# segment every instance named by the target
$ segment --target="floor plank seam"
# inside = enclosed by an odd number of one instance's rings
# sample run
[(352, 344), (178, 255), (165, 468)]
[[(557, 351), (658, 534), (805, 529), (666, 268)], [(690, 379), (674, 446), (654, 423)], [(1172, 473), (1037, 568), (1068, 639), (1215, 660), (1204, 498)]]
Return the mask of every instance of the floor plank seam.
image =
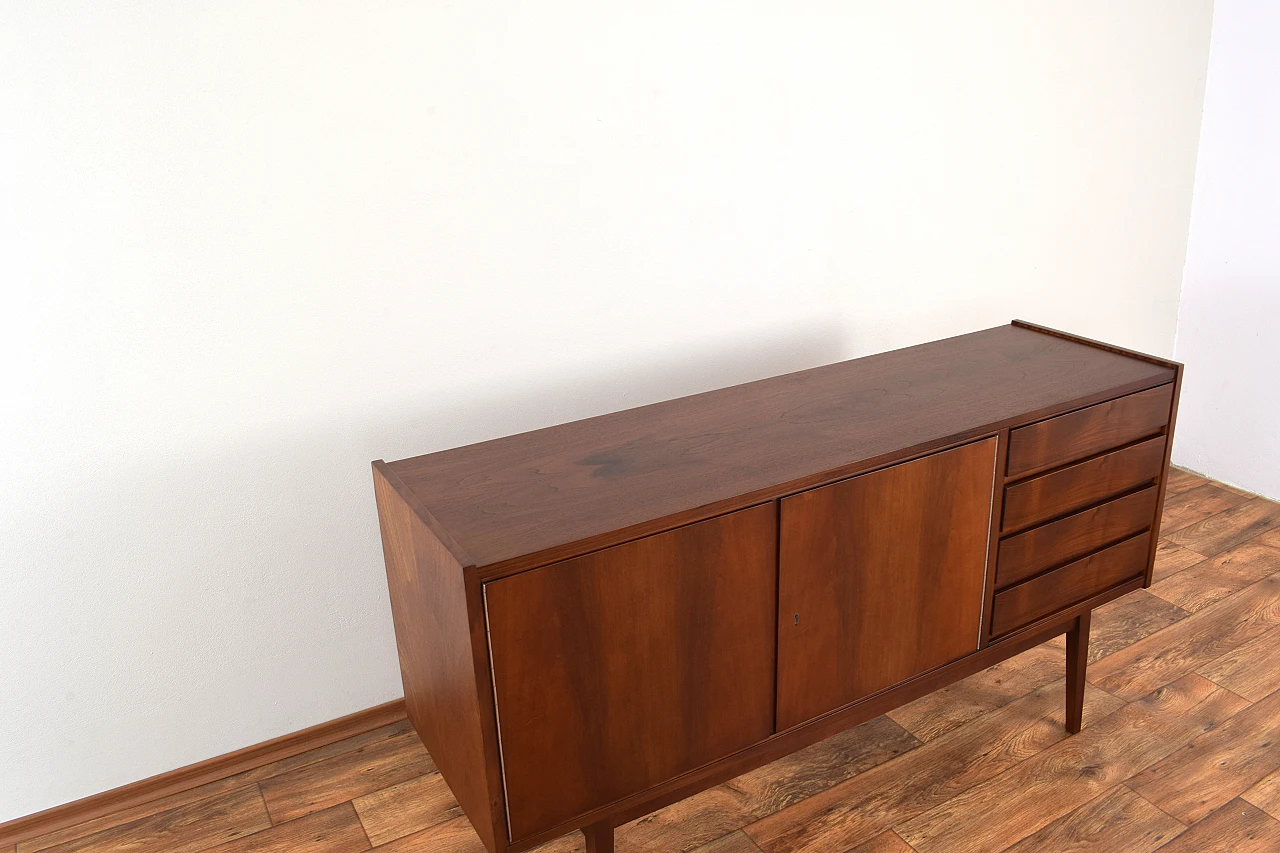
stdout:
[[(1133, 777), (1120, 783), (1118, 787), (1122, 787), (1161, 813), (1180, 826), (1179, 835), (1188, 829), (1189, 825), (1172, 815), (1150, 800), (1132, 788), (1128, 783)], [(1166, 841), (1161, 846), (1172, 841), (1176, 835)]]
[[(1240, 799), (1273, 818), (1273, 819), (1280, 820), (1280, 818), (1270, 810), (1249, 799), (1246, 795), (1248, 793), (1240, 795)], [(1276, 809), (1276, 811), (1280, 811), (1280, 809)]]
[[(1246, 707), (1250, 706), (1257, 703), (1251, 701), (1246, 698), (1213, 680), (1206, 677), (1206, 679), (1217, 685), (1221, 689), (1243, 702), (1244, 702)], [(1219, 658), (1215, 658), (1214, 661), (1221, 660), (1221, 655)], [(1277, 691), (1272, 691), (1273, 693)]]

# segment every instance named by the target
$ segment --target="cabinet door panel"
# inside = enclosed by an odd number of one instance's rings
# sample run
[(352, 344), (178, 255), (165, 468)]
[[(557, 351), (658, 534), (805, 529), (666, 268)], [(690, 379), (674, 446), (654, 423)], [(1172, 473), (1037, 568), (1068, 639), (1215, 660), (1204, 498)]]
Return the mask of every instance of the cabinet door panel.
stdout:
[(771, 503), (639, 540), (487, 584), (486, 598), (505, 783), (512, 838), (518, 840), (760, 741), (773, 732), (776, 660), (776, 504)]
[(781, 506), (778, 678), (778, 730), (791, 727), (978, 650), (994, 480), (995, 438), (946, 451), (784, 499)]

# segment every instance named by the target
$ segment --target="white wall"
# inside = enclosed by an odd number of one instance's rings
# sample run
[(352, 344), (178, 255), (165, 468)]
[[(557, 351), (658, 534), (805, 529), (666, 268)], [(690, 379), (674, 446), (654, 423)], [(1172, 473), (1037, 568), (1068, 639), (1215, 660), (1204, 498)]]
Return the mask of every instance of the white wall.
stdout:
[(400, 693), (368, 464), (1002, 323), (1015, 315), (1167, 355), (1173, 339), (1211, 15), (1210, 2), (866, 3), (264, 3), (5, 4), (0, 12), (0, 239), (3, 490), (0, 505), (0, 820), (27, 813), (390, 700)]
[(1273, 498), (1280, 498), (1280, 288), (1280, 50), (1280, 5), (1268, 0), (1219, 0), (1215, 11), (1209, 69), (1175, 355), (1186, 364), (1174, 450), (1174, 462)]

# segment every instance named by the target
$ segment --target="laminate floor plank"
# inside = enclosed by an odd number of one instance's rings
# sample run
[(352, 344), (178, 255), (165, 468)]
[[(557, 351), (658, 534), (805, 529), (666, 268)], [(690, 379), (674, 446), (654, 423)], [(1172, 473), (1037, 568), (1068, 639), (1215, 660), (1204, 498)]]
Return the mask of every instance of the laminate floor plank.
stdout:
[(1208, 483), (1217, 483), (1212, 480), (1178, 467), (1170, 466), (1168, 473), (1166, 487), (1166, 497), (1178, 494)]
[(760, 853), (759, 849), (742, 831), (737, 831), (697, 848), (693, 853)]
[(1163, 685), (1174, 681), (1197, 668), (1254, 640), (1280, 624), (1280, 578), (1271, 575), (1240, 591), (1132, 644), (1098, 661), (1089, 667), (1088, 679), (1102, 689), (1128, 701), (1135, 700)]
[(462, 816), (462, 810), (441, 775), (437, 772), (414, 778), (358, 797), (353, 801), (354, 809), (371, 844), (379, 845)]
[(919, 747), (920, 741), (889, 717), (879, 716), (816, 744), (729, 781), (725, 785), (741, 795), (742, 801), (755, 818), (764, 817), (806, 799)]
[(405, 720), (355, 736), (285, 759), (280, 760), (222, 779), (102, 816), (95, 819), (28, 839), (18, 844), (17, 853), (36, 853), (65, 842), (215, 795), (253, 784), (262, 779), (359, 749), (365, 746), (405, 735), (413, 731), (409, 722)]
[(1223, 723), (1247, 702), (1193, 673), (1124, 707), (1076, 735), (1050, 747), (992, 779), (975, 786), (907, 822), (893, 826), (900, 836), (919, 853), (988, 853), (1028, 836), (1163, 758), (1198, 735)]
[(1168, 577), (1205, 560), (1204, 556), (1188, 549), (1177, 545), (1161, 537), (1158, 543), (1153, 572), (1153, 583)]
[(1161, 534), (1166, 535), (1203, 520), (1246, 501), (1247, 497), (1219, 486), (1211, 482), (1206, 482), (1191, 489), (1172, 495), (1167, 494), (1161, 517)]
[[(1066, 737), (1064, 683), (1061, 679), (884, 764), (746, 827), (746, 832), (765, 853), (842, 853), (981, 782), (992, 778)], [(1117, 699), (1088, 686), (1085, 697), (1085, 726), (1120, 706)]]
[(1261, 497), (1256, 497), (1164, 536), (1171, 542), (1206, 556), (1214, 556), (1280, 525), (1280, 505)]
[[(630, 853), (692, 850), (735, 831), (760, 818), (791, 805), (917, 747), (921, 743), (889, 718), (881, 716), (801, 751), (615, 829), (615, 845), (618, 853)], [(557, 845), (539, 853), (575, 853), (577, 840), (572, 847)]]
[(207, 853), (362, 853), (372, 848), (350, 801), (341, 804), (211, 848)]
[(248, 785), (76, 838), (45, 849), (49, 853), (81, 853), (88, 850), (94, 853), (199, 853), (217, 845), (270, 828), (271, 823), (262, 797), (256, 785)]
[(1280, 688), (1280, 627), (1271, 630), (1254, 640), (1196, 669), (1203, 676), (1253, 702), (1259, 701)]
[(885, 716), (881, 716), (729, 781), (726, 786), (740, 795), (745, 806), (755, 818), (761, 818), (808, 798), (917, 748), (921, 742), (897, 722)]
[[(1141, 588), (1095, 610), (1092, 614), (1088, 662), (1092, 663), (1129, 646), (1135, 642), (1175, 623), (1190, 615), (1187, 611), (1156, 596)], [(1064, 659), (1059, 656), (1057, 663), (1062, 666)]]
[(1194, 824), (1251, 788), (1257, 782), (1280, 767), (1280, 690), (1227, 719), (1214, 729), (1201, 735), (1134, 777), (1128, 784), (1133, 790), (1164, 811), (1187, 825)]
[(1243, 799), (1257, 807), (1262, 809), (1275, 818), (1280, 819), (1280, 771), (1276, 771), (1263, 778), (1242, 795)]
[(1063, 676), (1064, 663), (1063, 651), (1049, 644), (1042, 644), (960, 681), (918, 699), (888, 713), (889, 717), (921, 741), (930, 741)]
[[(810, 747), (615, 829), (615, 845), (618, 853), (629, 853), (691, 850), (734, 831), (914, 749), (921, 743), (889, 718), (881, 716)], [(539, 853), (571, 853), (572, 848), (558, 846)]]
[(293, 819), (435, 771), (435, 765), (415, 733), (409, 731), (402, 735), (363, 746), (359, 748), (263, 779), (259, 784), (273, 822), (278, 823)]
[(1251, 541), (1260, 544), (1271, 545), (1269, 546), (1280, 548), (1280, 526), (1267, 531), (1253, 538)]
[(617, 853), (638, 853), (642, 851), (687, 851), (744, 828), (753, 818), (749, 803), (742, 793), (726, 785), (719, 785), (615, 829), (615, 844)]
[(892, 830), (889, 830), (852, 849), (849, 853), (914, 853), (913, 849)]
[(1004, 853), (1081, 853), (1085, 851), (1113, 851), (1117, 853), (1148, 853), (1159, 848), (1184, 830), (1185, 826), (1159, 809), (1121, 783), (1105, 791), (1097, 797), (1045, 826), (1005, 849)]
[(373, 848), (378, 853), (488, 853), (483, 843), (464, 816)]
[(1263, 811), (1243, 800), (1234, 800), (1160, 849), (1161, 853), (1274, 853), (1280, 849), (1280, 822)]
[(1150, 589), (1150, 593), (1189, 612), (1196, 612), (1267, 576), (1280, 572), (1280, 548), (1250, 541), (1229, 549), (1197, 566), (1195, 571), (1182, 571), (1154, 584)]

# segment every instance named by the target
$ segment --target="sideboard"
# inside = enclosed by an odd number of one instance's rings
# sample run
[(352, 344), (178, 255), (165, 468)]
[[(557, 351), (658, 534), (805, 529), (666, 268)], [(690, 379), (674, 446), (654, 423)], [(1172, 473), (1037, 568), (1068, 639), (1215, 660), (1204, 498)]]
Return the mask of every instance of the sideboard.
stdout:
[(1150, 583), (1182, 370), (1182, 365), (1015, 320), (1010, 325), (409, 459), (372, 466), (401, 671), (410, 719), (488, 851), (515, 853), (581, 828), (591, 852), (612, 851), (614, 827), (807, 746), (1066, 632), (1066, 728), (1080, 731), (1090, 614), (1100, 605)]

